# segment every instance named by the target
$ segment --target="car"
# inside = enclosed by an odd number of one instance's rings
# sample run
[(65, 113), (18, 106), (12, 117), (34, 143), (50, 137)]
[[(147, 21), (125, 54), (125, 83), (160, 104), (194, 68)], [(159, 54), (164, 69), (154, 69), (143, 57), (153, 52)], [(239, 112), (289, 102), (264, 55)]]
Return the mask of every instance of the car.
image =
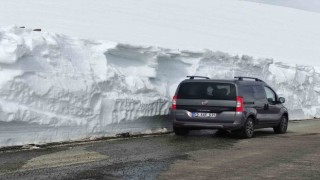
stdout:
[(285, 97), (279, 97), (275, 91), (266, 83), (261, 79), (250, 77), (236, 77), (230, 80), (218, 79), (212, 79), (202, 76), (186, 76), (190, 79), (183, 80), (178, 86), (172, 101), (170, 110), (170, 114), (173, 124), (173, 130), (176, 135), (187, 135), (190, 130), (211, 129), (216, 129), (221, 132), (228, 131), (235, 133), (240, 137), (245, 138), (250, 138), (254, 136), (254, 130), (261, 128), (273, 128), (274, 132), (279, 134), (286, 133), (288, 126), (289, 114), (287, 108), (283, 105), (285, 102)]

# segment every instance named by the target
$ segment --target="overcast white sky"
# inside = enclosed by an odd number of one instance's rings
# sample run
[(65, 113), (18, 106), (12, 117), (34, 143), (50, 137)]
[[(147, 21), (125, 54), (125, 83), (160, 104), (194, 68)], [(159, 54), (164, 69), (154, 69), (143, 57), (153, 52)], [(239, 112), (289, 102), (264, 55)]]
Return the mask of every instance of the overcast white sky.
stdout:
[(249, 1), (264, 3), (271, 4), (275, 5), (284, 6), (295, 8), (303, 10), (316, 12), (320, 13), (320, 0), (246, 0)]

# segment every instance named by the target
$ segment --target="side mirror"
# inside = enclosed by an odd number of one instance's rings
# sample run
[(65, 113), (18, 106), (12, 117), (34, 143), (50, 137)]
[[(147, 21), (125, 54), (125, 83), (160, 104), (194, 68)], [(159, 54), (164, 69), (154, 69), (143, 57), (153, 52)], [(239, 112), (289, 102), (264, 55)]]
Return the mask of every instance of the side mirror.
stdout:
[(279, 102), (284, 103), (285, 103), (285, 98), (283, 97), (279, 97), (278, 100)]

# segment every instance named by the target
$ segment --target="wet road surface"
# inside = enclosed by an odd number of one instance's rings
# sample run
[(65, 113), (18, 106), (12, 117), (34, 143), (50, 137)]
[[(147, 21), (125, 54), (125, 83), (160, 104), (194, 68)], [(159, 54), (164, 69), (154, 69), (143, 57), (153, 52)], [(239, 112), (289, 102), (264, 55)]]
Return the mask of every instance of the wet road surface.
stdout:
[(256, 130), (256, 136), (252, 139), (238, 139), (231, 134), (218, 135), (213, 131), (195, 131), (185, 137), (178, 137), (172, 134), (111, 140), (54, 146), (34, 150), (6, 151), (0, 152), (0, 179), (320, 179), (320, 120), (308, 120), (306, 121), (297, 121), (289, 123), (289, 130), (287, 134), (279, 135), (274, 134), (272, 129)]

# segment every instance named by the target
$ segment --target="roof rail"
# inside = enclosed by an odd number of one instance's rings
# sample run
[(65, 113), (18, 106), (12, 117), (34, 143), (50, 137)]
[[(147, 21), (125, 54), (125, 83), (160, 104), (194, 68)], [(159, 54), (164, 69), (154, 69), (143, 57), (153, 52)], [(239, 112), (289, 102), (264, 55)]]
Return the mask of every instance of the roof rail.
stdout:
[(186, 76), (190, 79), (201, 78), (207, 79), (211, 79), (209, 77), (201, 76)]
[(264, 82), (264, 81), (258, 78), (250, 77), (246, 77), (238, 76), (233, 78), (240, 80), (238, 81), (243, 81), (243, 79), (252, 79), (256, 81)]

